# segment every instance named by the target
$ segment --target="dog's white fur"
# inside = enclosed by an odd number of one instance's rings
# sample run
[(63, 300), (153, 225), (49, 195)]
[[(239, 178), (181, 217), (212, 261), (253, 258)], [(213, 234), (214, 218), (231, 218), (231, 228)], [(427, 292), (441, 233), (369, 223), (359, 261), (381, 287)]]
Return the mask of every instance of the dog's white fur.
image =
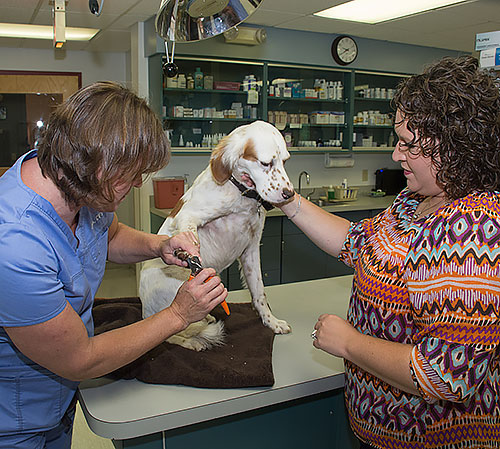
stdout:
[[(264, 225), (266, 212), (257, 200), (245, 197), (229, 179), (231, 175), (250, 189), (254, 189), (265, 201), (276, 204), (281, 203), (293, 196), (293, 187), (284, 168), (284, 163), (290, 156), (283, 137), (275, 127), (263, 121), (256, 121), (251, 124), (238, 127), (222, 140), (212, 153), (209, 166), (197, 177), (192, 186), (183, 196), (160, 228), (157, 234), (172, 235), (185, 231), (191, 231), (198, 235), (203, 264), (220, 272), (231, 265), (235, 260), (239, 260), (242, 279), (250, 292), (253, 306), (265, 325), (277, 333), (290, 333), (290, 325), (272, 315), (265, 296), (260, 266), (260, 241)], [(189, 278), (189, 270), (178, 266), (166, 265), (159, 258), (144, 263), (141, 273), (139, 293), (143, 306), (143, 317), (147, 317), (163, 309), (171, 304), (181, 284)], [(182, 332), (171, 337), (166, 341), (199, 351), (222, 343), (224, 338), (224, 325), (208, 315), (204, 320), (194, 323)]]

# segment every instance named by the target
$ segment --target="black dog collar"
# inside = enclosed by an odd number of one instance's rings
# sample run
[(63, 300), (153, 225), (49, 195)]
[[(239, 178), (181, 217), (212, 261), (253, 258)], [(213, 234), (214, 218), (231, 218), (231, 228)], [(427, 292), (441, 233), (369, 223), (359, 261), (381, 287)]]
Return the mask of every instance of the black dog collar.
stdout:
[(234, 176), (230, 176), (230, 180), (240, 191), (242, 195), (250, 199), (254, 199), (268, 211), (274, 208), (272, 204), (262, 199), (262, 197), (254, 190), (247, 187), (235, 179)]

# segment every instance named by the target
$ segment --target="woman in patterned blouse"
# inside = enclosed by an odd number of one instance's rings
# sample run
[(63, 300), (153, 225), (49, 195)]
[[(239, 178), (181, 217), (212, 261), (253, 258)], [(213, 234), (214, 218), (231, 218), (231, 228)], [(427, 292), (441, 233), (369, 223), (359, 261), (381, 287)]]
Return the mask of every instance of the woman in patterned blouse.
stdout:
[(500, 93), (492, 76), (479, 68), (476, 58), (446, 58), (428, 67), (422, 74), (406, 79), (398, 88), (393, 102), (396, 110), (395, 129), (398, 139), (392, 158), (401, 165), (408, 183), (389, 208), (376, 217), (352, 223), (328, 213), (297, 196), (281, 208), (321, 248), (356, 269), (347, 320), (334, 315), (321, 315), (315, 326), (314, 347), (345, 359), (346, 378), (345, 387), (346, 403), (352, 429), (364, 447), (385, 448), (500, 448), (500, 153)]

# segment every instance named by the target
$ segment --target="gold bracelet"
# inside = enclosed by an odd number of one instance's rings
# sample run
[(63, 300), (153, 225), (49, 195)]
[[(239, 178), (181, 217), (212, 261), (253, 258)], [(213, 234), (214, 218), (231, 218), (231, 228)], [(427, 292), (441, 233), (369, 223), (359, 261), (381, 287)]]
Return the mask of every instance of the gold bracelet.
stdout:
[(292, 220), (299, 212), (301, 204), (301, 196), (302, 195), (298, 194), (298, 202), (297, 207), (293, 215), (292, 216), (288, 216), (288, 219)]

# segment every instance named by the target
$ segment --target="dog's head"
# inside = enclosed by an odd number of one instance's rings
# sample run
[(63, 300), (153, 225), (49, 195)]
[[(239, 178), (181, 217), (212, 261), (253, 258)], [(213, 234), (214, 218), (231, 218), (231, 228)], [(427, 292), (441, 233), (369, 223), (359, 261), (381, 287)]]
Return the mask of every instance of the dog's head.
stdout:
[(294, 193), (293, 186), (289, 179), (284, 167), (284, 163), (290, 156), (283, 137), (279, 131), (271, 124), (261, 121), (256, 121), (250, 124), (238, 127), (222, 140), (212, 153), (210, 164), (212, 174), (217, 183), (224, 184), (233, 175), (240, 182), (250, 189), (254, 189), (264, 200), (274, 204), (282, 203), (292, 197)]

